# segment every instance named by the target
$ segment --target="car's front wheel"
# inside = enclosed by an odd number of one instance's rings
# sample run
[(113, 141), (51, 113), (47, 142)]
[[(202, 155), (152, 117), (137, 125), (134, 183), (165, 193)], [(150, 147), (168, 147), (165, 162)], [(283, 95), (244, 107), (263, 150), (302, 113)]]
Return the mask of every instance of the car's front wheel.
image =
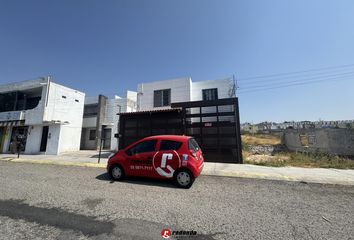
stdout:
[(119, 181), (123, 180), (124, 176), (125, 176), (123, 168), (119, 165), (113, 165), (110, 169), (109, 173), (111, 178), (114, 180)]
[(182, 188), (190, 188), (192, 185), (195, 179), (193, 175), (189, 170), (185, 169), (180, 169), (175, 175), (175, 182), (177, 185), (178, 186)]

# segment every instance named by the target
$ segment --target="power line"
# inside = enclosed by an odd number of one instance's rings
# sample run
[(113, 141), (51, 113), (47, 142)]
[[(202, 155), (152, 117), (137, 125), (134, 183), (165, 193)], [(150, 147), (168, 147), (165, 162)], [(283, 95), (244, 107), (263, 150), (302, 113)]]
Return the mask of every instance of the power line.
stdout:
[(245, 81), (241, 81), (242, 85), (255, 85), (261, 83), (275, 82), (279, 82), (287, 80), (299, 79), (311, 77), (317, 77), (315, 76), (322, 77), (320, 76), (326, 77), (327, 75), (338, 74), (346, 74), (349, 70), (350, 72), (354, 71), (354, 67), (350, 69), (345, 69), (333, 70), (325, 72), (311, 73), (306, 73), (298, 75), (282, 76), (275, 77), (271, 78), (261, 79), (263, 80)]
[(237, 80), (242, 81), (253, 79), (257, 79), (275, 77), (277, 76), (290, 75), (302, 73), (313, 72), (324, 70), (334, 69), (343, 68), (354, 67), (354, 64), (346, 64), (348, 65), (343, 65), (327, 67), (314, 69), (310, 69), (301, 71), (287, 72), (275, 74), (267, 75), (261, 75), (253, 77), (250, 77), (240, 78)]
[(239, 88), (242, 90), (249, 89), (254, 89), (258, 88), (267, 87), (271, 86), (275, 84), (283, 84), (296, 83), (300, 83), (304, 82), (305, 83), (309, 80), (324, 79), (322, 80), (329, 79), (335, 79), (339, 77), (353, 76), (354, 72), (348, 72), (346, 73), (338, 74), (334, 74), (325, 76), (308, 78), (295, 80), (291, 81), (285, 81), (278, 83), (267, 82), (267, 83), (262, 85), (250, 86), (243, 87)]
[[(271, 90), (281, 88), (285, 88), (294, 86), (305, 85), (316, 83), (318, 83), (325, 82), (326, 80), (316, 80), (318, 81), (314, 81), (302, 82), (290, 84), (278, 86), (268, 87), (256, 89), (248, 90), (239, 92), (238, 94), (250, 93), (260, 91)], [(338, 79), (336, 78), (337, 81), (353, 80), (354, 78), (344, 78)], [(327, 79), (327, 82), (329, 80), (334, 80), (332, 79)]]

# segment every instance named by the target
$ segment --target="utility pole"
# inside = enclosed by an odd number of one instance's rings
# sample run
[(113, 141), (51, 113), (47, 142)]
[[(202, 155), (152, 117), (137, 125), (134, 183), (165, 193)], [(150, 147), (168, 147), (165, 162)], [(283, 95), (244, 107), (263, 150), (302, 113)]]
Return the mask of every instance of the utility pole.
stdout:
[(236, 80), (234, 73), (233, 76), (233, 80), (234, 88), (234, 92), (233, 92), (236, 98), (236, 91), (239, 87), (238, 86), (237, 78)]

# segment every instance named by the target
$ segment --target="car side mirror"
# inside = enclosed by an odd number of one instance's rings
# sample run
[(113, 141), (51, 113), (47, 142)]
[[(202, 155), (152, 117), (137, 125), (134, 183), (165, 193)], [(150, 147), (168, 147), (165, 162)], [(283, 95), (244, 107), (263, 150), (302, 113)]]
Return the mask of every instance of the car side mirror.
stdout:
[(125, 152), (128, 156), (132, 156), (132, 153), (130, 149)]

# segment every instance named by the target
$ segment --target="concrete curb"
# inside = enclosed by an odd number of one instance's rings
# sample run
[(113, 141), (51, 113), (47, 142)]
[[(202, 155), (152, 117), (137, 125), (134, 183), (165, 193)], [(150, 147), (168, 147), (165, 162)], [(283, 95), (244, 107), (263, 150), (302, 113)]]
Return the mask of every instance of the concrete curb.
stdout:
[(95, 163), (88, 163), (78, 162), (62, 161), (58, 161), (45, 159), (41, 160), (26, 159), (16, 158), (1, 158), (0, 160), (3, 161), (8, 161), (18, 163), (23, 163), (42, 164), (49, 164), (54, 165), (71, 166), (86, 167), (101, 168), (106, 168), (106, 164), (100, 163), (101, 164)]
[(354, 186), (354, 170), (331, 169), (319, 168), (310, 168), (288, 167), (270, 167), (260, 166), (245, 164), (240, 165), (234, 164), (208, 163), (206, 164), (203, 170), (203, 175), (221, 176), (230, 177), (252, 178), (272, 180), (289, 181), (313, 183), (343, 185)]
[(203, 170), (202, 175), (217, 176), (232, 177), (251, 178), (263, 179), (274, 180), (293, 181), (301, 181), (301, 180), (294, 178), (286, 176), (279, 175), (277, 176), (270, 174), (263, 173), (245, 172), (233, 172), (221, 170), (217, 171), (213, 171)]
[(212, 172), (204, 171), (204, 169), (202, 175), (214, 176), (233, 177), (245, 178), (260, 179), (270, 180), (283, 181), (289, 181), (298, 182), (311, 183), (326, 184), (337, 185), (341, 185), (354, 186), (354, 181), (345, 181), (336, 179), (326, 180), (302, 178), (301, 177), (297, 178), (284, 175), (278, 175), (261, 173), (249, 172), (251, 173), (245, 172), (232, 172), (222, 171)]
[[(354, 186), (354, 170), (323, 169), (310, 169), (290, 167), (267, 167), (251, 165), (222, 164), (220, 163), (205, 163), (202, 175), (213, 176), (232, 177), (247, 178), (273, 180), (286, 181), (302, 182), (326, 184), (330, 184)], [(106, 169), (106, 163), (74, 162), (70, 161), (43, 159), (39, 160), (22, 158), (6, 157), (2, 157), (0, 161), (8, 161), (18, 163), (46, 164), (66, 166), (89, 167)]]

